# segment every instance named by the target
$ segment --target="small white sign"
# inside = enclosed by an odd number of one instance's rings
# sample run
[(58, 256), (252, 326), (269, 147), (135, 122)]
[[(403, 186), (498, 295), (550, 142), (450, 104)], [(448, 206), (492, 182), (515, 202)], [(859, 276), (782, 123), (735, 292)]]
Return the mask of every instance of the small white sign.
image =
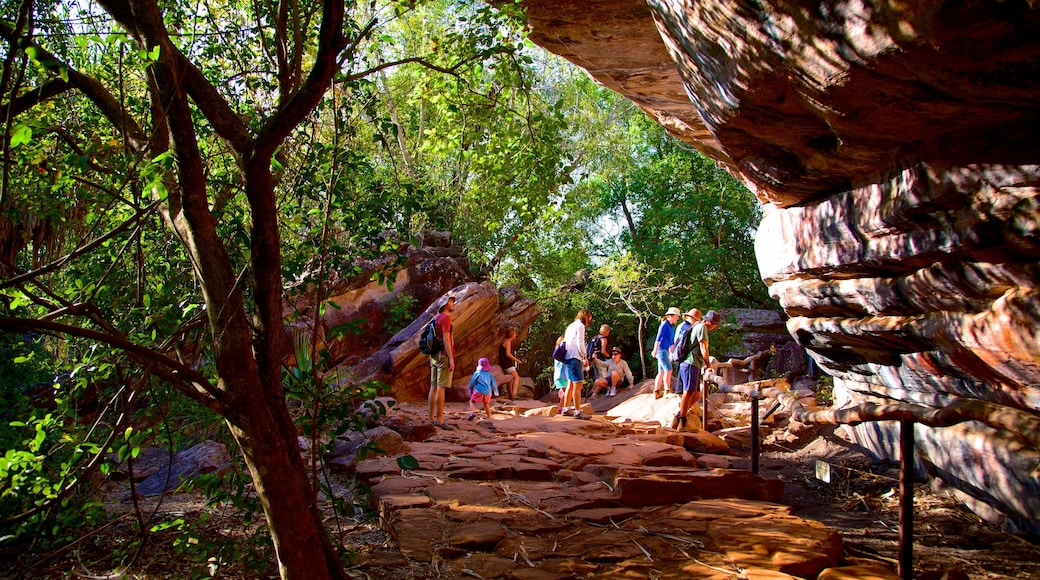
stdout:
[(820, 480), (826, 483), (831, 483), (831, 467), (828, 463), (818, 460), (815, 463), (815, 477)]

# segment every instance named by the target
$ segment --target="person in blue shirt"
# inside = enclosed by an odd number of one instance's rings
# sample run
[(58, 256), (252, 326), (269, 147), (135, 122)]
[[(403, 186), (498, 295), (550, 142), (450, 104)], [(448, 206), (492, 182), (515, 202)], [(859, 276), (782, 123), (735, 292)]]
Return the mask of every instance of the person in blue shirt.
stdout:
[(654, 387), (655, 398), (660, 399), (666, 391), (670, 389), (673, 370), (671, 355), (674, 340), (675, 326), (682, 313), (675, 307), (670, 307), (662, 318), (652, 353), (658, 361), (658, 372), (655, 378)]
[(494, 376), (491, 371), (491, 366), (488, 358), (480, 358), (476, 369), (471, 378), (469, 385), (471, 413), (468, 415), (467, 420), (472, 420), (477, 416), (476, 403), (482, 403), (488, 418), (491, 418), (490, 402), (493, 391), (496, 385), (496, 381)]

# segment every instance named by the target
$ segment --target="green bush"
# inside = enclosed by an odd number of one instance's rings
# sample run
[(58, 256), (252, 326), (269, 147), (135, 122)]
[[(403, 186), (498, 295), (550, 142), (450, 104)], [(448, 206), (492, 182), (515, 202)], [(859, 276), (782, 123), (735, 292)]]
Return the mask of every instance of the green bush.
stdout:
[(384, 308), (385, 318), (383, 324), (383, 330), (389, 333), (393, 334), (409, 324), (415, 319), (418, 300), (411, 294), (400, 293), (388, 300)]

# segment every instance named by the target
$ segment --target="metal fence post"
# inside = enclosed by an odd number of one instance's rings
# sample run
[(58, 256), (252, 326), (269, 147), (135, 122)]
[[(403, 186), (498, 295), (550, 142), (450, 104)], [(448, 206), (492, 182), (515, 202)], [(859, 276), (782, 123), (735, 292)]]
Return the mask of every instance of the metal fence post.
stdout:
[(913, 576), (913, 512), (914, 492), (913, 488), (914, 472), (914, 421), (903, 419), (900, 423), (900, 495), (898, 565), (898, 572), (901, 579), (910, 580)]

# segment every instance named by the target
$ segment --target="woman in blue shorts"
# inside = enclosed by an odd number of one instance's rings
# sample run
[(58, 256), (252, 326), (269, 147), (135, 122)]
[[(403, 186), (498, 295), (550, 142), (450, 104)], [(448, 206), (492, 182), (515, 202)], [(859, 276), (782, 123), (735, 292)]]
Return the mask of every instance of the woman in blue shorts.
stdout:
[(658, 360), (658, 372), (655, 378), (654, 387), (655, 398), (661, 398), (666, 389), (670, 388), (673, 369), (671, 358), (671, 351), (674, 341), (675, 324), (679, 320), (681, 313), (677, 307), (670, 307), (662, 317), (652, 355)]

